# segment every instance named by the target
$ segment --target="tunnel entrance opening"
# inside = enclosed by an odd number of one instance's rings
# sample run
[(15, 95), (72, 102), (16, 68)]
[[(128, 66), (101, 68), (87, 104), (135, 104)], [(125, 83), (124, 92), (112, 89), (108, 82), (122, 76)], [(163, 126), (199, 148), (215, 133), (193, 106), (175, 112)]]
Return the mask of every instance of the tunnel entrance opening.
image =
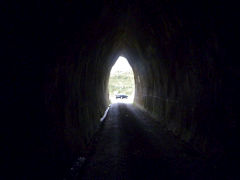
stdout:
[(134, 96), (135, 92), (135, 88), (134, 75), (132, 68), (127, 59), (121, 56), (119, 56), (119, 57), (113, 66), (110, 73), (109, 81), (108, 85), (109, 95), (109, 99), (111, 103), (119, 103), (117, 102), (126, 103), (133, 103)]

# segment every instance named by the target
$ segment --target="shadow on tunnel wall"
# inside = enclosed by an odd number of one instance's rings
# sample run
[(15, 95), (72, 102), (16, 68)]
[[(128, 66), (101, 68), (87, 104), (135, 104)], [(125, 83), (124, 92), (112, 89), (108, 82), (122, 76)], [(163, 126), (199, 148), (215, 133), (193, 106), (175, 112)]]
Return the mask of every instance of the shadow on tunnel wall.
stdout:
[(31, 179), (58, 179), (78, 156), (82, 156), (87, 153), (88, 145), (99, 126), (99, 121), (109, 103), (107, 86), (110, 70), (117, 57), (122, 54), (129, 60), (134, 72), (136, 90), (134, 103), (146, 110), (169, 130), (185, 142), (189, 143), (193, 148), (210, 158), (232, 160), (239, 151), (237, 134), (238, 104), (237, 100), (239, 75), (238, 65), (234, 60), (237, 56), (237, 48), (235, 41), (235, 18), (239, 17), (233, 5), (227, 5), (223, 1), (213, 2), (198, 1), (194, 2), (147, 1), (143, 2), (129, 1), (96, 1), (95, 3), (66, 1), (57, 3), (35, 2), (29, 4), (15, 3), (5, 6), (6, 20), (4, 21), (6, 33), (6, 57), (10, 60), (3, 70), (3, 89), (2, 98), (5, 105), (8, 120), (3, 127), (4, 138), (8, 146), (3, 148), (4, 153), (10, 155), (4, 157), (6, 172), (13, 167), (16, 173), (11, 175)]

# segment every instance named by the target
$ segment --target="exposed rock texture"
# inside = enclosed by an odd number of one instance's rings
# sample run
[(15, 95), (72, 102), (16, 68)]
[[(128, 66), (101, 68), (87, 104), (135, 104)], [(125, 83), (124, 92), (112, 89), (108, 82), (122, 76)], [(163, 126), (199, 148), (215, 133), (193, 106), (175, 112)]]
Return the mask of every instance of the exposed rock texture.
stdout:
[(6, 35), (7, 58), (11, 64), (3, 72), (6, 78), (3, 82), (3, 100), (10, 111), (8, 115), (10, 123), (3, 127), (7, 142), (13, 142), (11, 148), (4, 148), (4, 152), (12, 152), (14, 161), (20, 166), (18, 175), (24, 174), (26, 178), (34, 176), (41, 178), (48, 174), (48, 178), (55, 178), (60, 172), (68, 167), (75, 158), (85, 153), (87, 145), (99, 125), (100, 119), (109, 103), (107, 88), (110, 70), (119, 55), (126, 57), (133, 68), (136, 85), (135, 102), (150, 113), (168, 129), (185, 141), (190, 143), (194, 148), (210, 157), (237, 152), (237, 105), (238, 90), (235, 86), (239, 79), (238, 64), (234, 63), (236, 48), (234, 43), (236, 27), (233, 23), (238, 14), (234, 12), (234, 8), (219, 1), (213, 2), (161, 1), (152, 0), (144, 2), (134, 1), (103, 1), (99, 0), (95, 2), (83, 1), (75, 2), (71, 1), (57, 2), (33, 2), (32, 4), (18, 3), (6, 6)]

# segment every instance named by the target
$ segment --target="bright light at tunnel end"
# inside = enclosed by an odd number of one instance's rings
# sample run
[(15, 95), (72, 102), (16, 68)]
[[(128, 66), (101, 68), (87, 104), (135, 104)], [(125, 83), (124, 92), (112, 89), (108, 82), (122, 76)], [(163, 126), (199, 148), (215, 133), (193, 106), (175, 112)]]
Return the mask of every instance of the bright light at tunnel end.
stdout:
[[(119, 56), (119, 57), (116, 61), (111, 70), (109, 80), (109, 99), (111, 103), (133, 103), (134, 98), (135, 88), (134, 76), (133, 71), (128, 61), (125, 57)], [(120, 95), (126, 95), (129, 97), (127, 98), (116, 98), (116, 95)]]
[(118, 71), (127, 72), (132, 71), (132, 69), (129, 63), (126, 58), (125, 58), (121, 56), (119, 56), (119, 57), (115, 63), (112, 68), (111, 73), (114, 73)]

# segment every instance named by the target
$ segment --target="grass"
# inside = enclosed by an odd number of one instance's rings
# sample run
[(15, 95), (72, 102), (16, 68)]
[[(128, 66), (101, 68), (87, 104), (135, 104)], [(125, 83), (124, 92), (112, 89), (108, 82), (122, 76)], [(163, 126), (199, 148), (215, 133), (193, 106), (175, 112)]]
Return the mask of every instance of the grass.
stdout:
[(135, 90), (134, 77), (134, 75), (132, 71), (128, 72), (116, 71), (118, 72), (112, 73), (110, 74), (109, 83), (109, 95), (112, 96), (116, 95), (117, 94), (125, 94), (129, 96), (133, 95), (133, 94)]

